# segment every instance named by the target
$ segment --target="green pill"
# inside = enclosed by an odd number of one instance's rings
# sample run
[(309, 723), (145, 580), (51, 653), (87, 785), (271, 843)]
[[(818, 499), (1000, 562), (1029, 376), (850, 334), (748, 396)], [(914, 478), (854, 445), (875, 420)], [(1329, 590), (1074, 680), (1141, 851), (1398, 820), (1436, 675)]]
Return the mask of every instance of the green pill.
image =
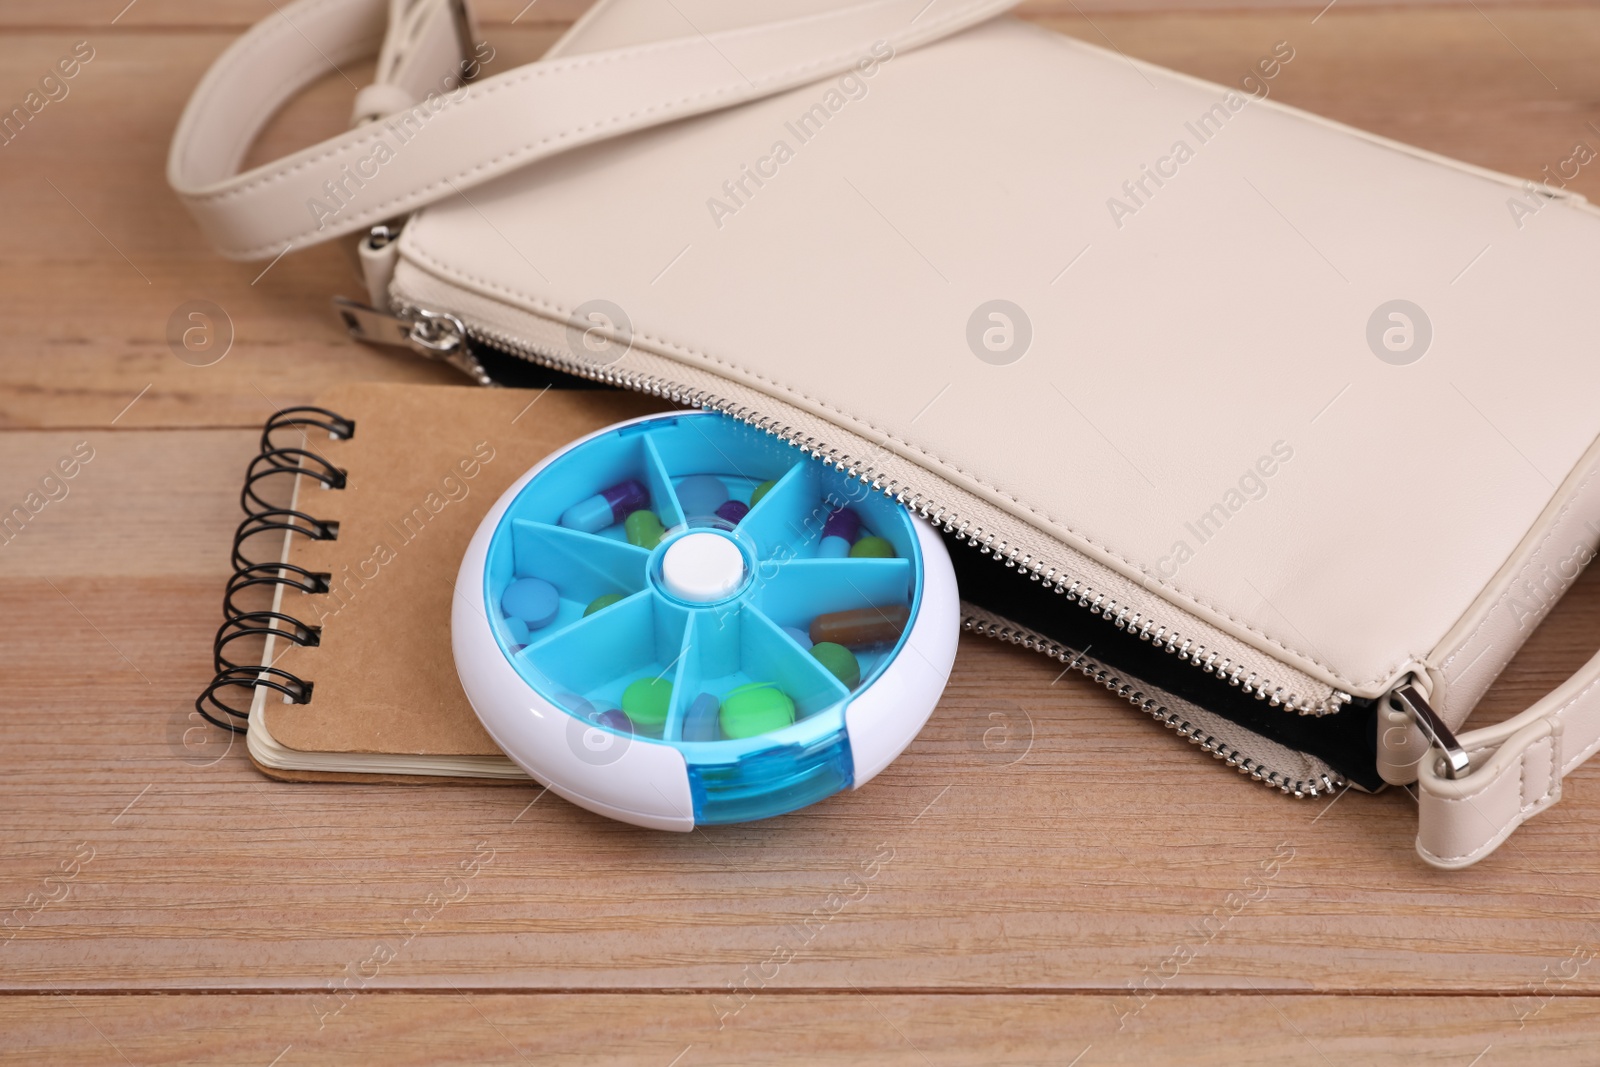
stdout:
[(637, 510), (628, 515), (624, 523), (625, 533), (630, 544), (647, 549), (654, 549), (665, 534), (665, 530), (660, 520), (654, 512), (647, 510)]
[(758, 485), (752, 493), (749, 506), (753, 507), (763, 499), (766, 494), (775, 486), (777, 480), (768, 480)]
[(658, 727), (665, 723), (670, 705), (672, 692), (672, 683), (664, 679), (637, 679), (624, 690), (621, 702), (622, 710), (633, 723), (643, 726)]
[(723, 698), (719, 719), (723, 734), (728, 739), (745, 739), (781, 729), (793, 724), (795, 717), (794, 701), (771, 682), (746, 684), (733, 690)]
[(583, 617), (587, 617), (626, 598), (622, 593), (604, 594), (590, 602), (584, 611)]
[(860, 538), (852, 547), (848, 555), (852, 558), (895, 558), (895, 552), (893, 546), (883, 538), (874, 536)]
[(843, 646), (832, 642), (821, 642), (812, 646), (810, 652), (829, 672), (850, 689), (857, 688), (861, 679), (859, 662), (851, 651)]

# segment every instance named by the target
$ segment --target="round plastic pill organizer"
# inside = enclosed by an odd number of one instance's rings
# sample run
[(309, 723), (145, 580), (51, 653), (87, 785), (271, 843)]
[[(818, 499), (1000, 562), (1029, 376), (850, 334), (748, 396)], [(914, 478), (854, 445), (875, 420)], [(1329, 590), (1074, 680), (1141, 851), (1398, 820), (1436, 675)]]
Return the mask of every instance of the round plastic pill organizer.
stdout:
[(907, 746), (927, 720), (949, 676), (960, 628), (956, 584), (946, 549), (934, 531), (887, 497), (751, 427), (717, 413), (657, 415), (613, 426), (572, 444), (529, 471), (496, 502), (472, 539), (462, 565), (452, 617), (452, 644), (462, 686), (481, 721), (506, 754), (554, 792), (598, 814), (648, 827), (685, 831), (701, 825), (750, 821), (789, 812), (870, 780)]

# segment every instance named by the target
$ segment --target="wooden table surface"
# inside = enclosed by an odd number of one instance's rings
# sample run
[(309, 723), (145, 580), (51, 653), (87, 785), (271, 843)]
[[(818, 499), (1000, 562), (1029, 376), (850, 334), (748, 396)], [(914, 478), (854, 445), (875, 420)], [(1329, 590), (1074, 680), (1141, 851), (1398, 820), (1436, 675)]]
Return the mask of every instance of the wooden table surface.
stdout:
[[(528, 788), (284, 785), (258, 776), (238, 747), (195, 730), (191, 702), (205, 682), (242, 470), (266, 414), (351, 379), (453, 381), (440, 369), (348, 343), (327, 309), (330, 294), (359, 292), (342, 250), (328, 246), (289, 256), (268, 271), (215, 258), (163, 185), (165, 150), (180, 107), (209, 61), (274, 0), (9, 0), (0, 10), (0, 102), (8, 109), (78, 40), (95, 50), (65, 99), (51, 103), (1, 155), (0, 505), (20, 501), (61, 456), (86, 441), (95, 459), (0, 555), (0, 1062), (301, 1064), (327, 1061), (697, 1065), (754, 1062), (1267, 1064), (1600, 1062), (1600, 770), (1580, 770), (1557, 805), (1481, 866), (1447, 875), (1413, 856), (1414, 803), (1406, 791), (1295, 802), (1246, 781), (1041, 656), (968, 638), (948, 691), (924, 734), (872, 787), (771, 824), (666, 836), (604, 821)], [(1600, 143), (1600, 7), (1530, 3), (1413, 4), (1039, 0), (1023, 12), (1060, 31), (1227, 83), (1282, 39), (1297, 53), (1275, 84), (1279, 98), (1401, 140), (1527, 177)], [(1476, 721), (1504, 718), (1587, 659), (1600, 632), (1600, 574), (1588, 574), (1498, 683)], [(535, 58), (582, 6), (575, 0), (485, 0), (479, 12), (506, 65)], [(164, 336), (172, 309), (199, 298), (225, 307), (237, 337), (226, 360), (200, 369), (174, 358)], [(336, 131), (348, 108), (349, 84), (331, 75), (278, 119), (260, 150), (262, 159)], [(487, 857), (463, 897), (433, 908), (441, 881), (470, 856)], [(1572, 188), (1600, 197), (1600, 161), (1583, 167)], [(866, 892), (836, 896), (868, 864)]]

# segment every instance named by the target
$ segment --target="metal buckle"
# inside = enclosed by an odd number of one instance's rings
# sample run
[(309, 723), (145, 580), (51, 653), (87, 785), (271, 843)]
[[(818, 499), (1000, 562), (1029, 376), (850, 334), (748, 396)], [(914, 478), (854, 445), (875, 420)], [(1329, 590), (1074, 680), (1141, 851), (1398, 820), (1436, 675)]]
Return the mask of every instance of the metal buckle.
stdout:
[(1392, 695), (1413, 718), (1428, 738), (1432, 746), (1440, 750), (1443, 755), (1439, 763), (1444, 777), (1452, 780), (1460, 777), (1470, 769), (1470, 762), (1466, 753), (1452, 732), (1414, 685), (1408, 683), (1395, 689)]
[(462, 82), (466, 83), (474, 80), (476, 66), (473, 62), (476, 52), (477, 41), (470, 12), (467, 7), (466, 0), (447, 0), (458, 44), (460, 59), (457, 70)]

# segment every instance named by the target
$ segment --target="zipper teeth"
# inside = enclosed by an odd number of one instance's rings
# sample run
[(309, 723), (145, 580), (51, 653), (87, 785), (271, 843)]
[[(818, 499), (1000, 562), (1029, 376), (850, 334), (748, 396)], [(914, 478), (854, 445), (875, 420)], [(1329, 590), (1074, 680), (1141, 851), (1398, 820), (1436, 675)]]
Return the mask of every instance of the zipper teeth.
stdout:
[(1240, 773), (1268, 787), (1298, 798), (1313, 798), (1345, 787), (1348, 782), (1341, 776), (1319, 775), (1313, 780), (1296, 779), (1269, 768), (1174, 712), (1107, 667), (1072, 650), (1029, 633), (970, 616), (963, 616), (962, 630), (1041, 652), (1077, 671), (1147, 713), (1158, 722)]
[(852, 458), (753, 409), (733, 405), (704, 390), (686, 389), (661, 378), (598, 367), (481, 327), (467, 326), (469, 337), (507, 352), (578, 376), (652, 395), (680, 404), (718, 411), (765, 432), (885, 494), (945, 532), (991, 556), (1002, 559), (1008, 568), (1026, 571), (1031, 580), (1041, 582), (1068, 599), (1209, 674), (1213, 674), (1272, 706), (1304, 716), (1320, 716), (1340, 712), (1352, 699), (1351, 694), (1336, 689), (1324, 698), (1311, 699), (1289, 691), (1217, 652), (1190, 639), (1084, 583), (1010, 545), (926, 497), (877, 479), (870, 467), (858, 467)]

